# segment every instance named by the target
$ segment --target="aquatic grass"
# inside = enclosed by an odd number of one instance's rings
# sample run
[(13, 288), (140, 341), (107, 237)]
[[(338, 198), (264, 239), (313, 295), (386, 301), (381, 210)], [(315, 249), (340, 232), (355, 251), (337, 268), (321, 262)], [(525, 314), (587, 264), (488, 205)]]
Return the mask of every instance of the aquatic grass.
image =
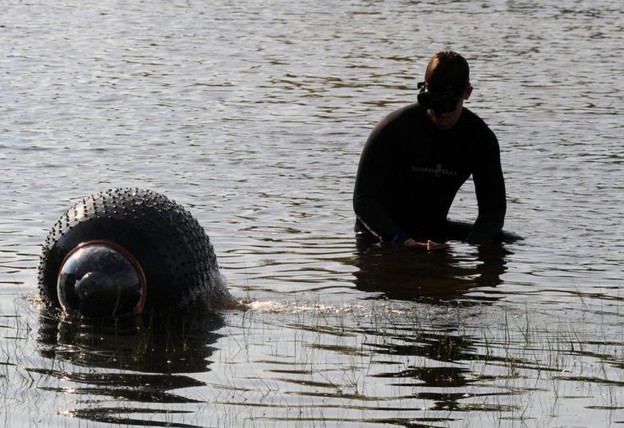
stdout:
[[(0, 349), (3, 362), (0, 368), (0, 393), (10, 397), (16, 391), (27, 391), (25, 400), (56, 393), (55, 401), (44, 400), (64, 413), (43, 420), (63, 427), (63, 418), (113, 420), (201, 426), (210, 420), (220, 426), (299, 423), (307, 426), (380, 424), (446, 426), (516, 425), (549, 426), (556, 423), (573, 402), (581, 402), (586, 411), (598, 412), (606, 420), (614, 420), (623, 406), (623, 322), (613, 323), (612, 312), (586, 298), (583, 310), (605, 313), (598, 318), (579, 313), (575, 316), (594, 323), (577, 324), (557, 314), (511, 305), (488, 306), (434, 305), (379, 300), (360, 305), (297, 301), (287, 304), (227, 313), (209, 366), (178, 387), (181, 394), (156, 393), (152, 388), (170, 382), (173, 376), (166, 363), (159, 368), (166, 376), (137, 376), (146, 359), (167, 360), (196, 349), (193, 328), (165, 324), (166, 331), (135, 326), (133, 342), (127, 342), (122, 329), (110, 336), (109, 348), (98, 345), (97, 329), (83, 329), (81, 335), (70, 335), (63, 320), (55, 320), (49, 335), (61, 333), (64, 342), (43, 342), (41, 333), (50, 327), (35, 317), (0, 316), (0, 330), (4, 337)], [(71, 397), (91, 400), (107, 411), (90, 411), (90, 405), (67, 405)], [(100, 367), (98, 360), (72, 358), (79, 353), (92, 357), (98, 353), (114, 364)], [(149, 407), (160, 399), (169, 413), (149, 416)], [(132, 365), (123, 365), (126, 344), (133, 343)], [(129, 392), (133, 388), (148, 401), (142, 402)], [(30, 409), (35, 420), (40, 410)], [(158, 346), (163, 352), (153, 353)]]

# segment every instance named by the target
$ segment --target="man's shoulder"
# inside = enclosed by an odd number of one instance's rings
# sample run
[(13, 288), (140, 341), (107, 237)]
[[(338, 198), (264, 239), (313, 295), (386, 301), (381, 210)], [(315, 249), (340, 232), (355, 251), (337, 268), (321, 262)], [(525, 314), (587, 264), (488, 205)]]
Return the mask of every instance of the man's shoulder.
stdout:
[(385, 117), (390, 118), (390, 117), (397, 118), (407, 116), (412, 116), (418, 112), (418, 111), (422, 111), (422, 107), (421, 107), (416, 103), (411, 103), (413, 104), (406, 105), (395, 110), (390, 113)]
[(484, 138), (496, 140), (496, 137), (494, 133), (484, 120), (480, 116), (465, 107), (462, 118), (463, 126), (470, 128), (471, 133), (478, 135), (480, 138)]
[(417, 103), (415, 103), (408, 105), (404, 106), (393, 111), (388, 114), (379, 122), (378, 126), (400, 126), (405, 123), (415, 124), (413, 123), (420, 117), (424, 117), (423, 110)]
[(484, 119), (483, 119), (477, 114), (471, 110), (465, 107), (464, 106), (464, 111), (466, 120), (471, 124), (474, 126), (483, 127), (489, 129), (489, 127), (485, 121)]

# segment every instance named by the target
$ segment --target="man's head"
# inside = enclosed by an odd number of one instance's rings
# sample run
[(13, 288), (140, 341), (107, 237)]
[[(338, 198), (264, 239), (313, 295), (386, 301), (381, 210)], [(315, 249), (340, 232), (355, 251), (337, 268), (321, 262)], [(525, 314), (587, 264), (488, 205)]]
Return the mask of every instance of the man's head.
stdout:
[(454, 51), (446, 50), (437, 53), (430, 59), (425, 74), (425, 81), (419, 84), (420, 91), (418, 95), (419, 104), (426, 108), (429, 116), (434, 125), (440, 129), (448, 129), (454, 126), (459, 118), (463, 107), (463, 101), (469, 98), (472, 90), (469, 80), (469, 67), (466, 59)]

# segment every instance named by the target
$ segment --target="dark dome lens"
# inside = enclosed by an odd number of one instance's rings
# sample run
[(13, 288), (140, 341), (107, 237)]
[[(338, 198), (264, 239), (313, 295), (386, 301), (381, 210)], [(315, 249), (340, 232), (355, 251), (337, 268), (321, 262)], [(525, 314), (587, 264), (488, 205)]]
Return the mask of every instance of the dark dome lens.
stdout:
[(57, 287), (58, 299), (63, 309), (68, 313), (79, 313), (83, 315), (95, 317), (115, 317), (132, 313), (139, 303), (142, 290), (140, 276), (132, 262), (121, 252), (104, 244), (95, 244), (79, 248), (71, 253), (62, 266), (58, 278)]

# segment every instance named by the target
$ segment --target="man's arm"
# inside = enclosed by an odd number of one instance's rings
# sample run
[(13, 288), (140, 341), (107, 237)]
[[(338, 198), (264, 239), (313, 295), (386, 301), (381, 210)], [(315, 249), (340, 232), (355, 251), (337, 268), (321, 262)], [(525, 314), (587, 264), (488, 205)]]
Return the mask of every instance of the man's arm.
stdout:
[(495, 239), (499, 237), (503, 227), (506, 211), (506, 195), (504, 179), (500, 158), (500, 151), (497, 139), (491, 131), (487, 135), (488, 142), (484, 146), (484, 150), (478, 154), (477, 167), (473, 173), (473, 178), (478, 205), (478, 216), (467, 238), (468, 243), (481, 244)]
[(389, 119), (386, 118), (376, 126), (369, 136), (362, 153), (358, 168), (353, 197), (353, 209), (360, 222), (364, 224), (369, 231), (385, 242), (402, 243), (408, 238), (390, 217), (383, 203), (384, 194), (387, 190), (385, 186), (394, 166), (391, 139), (388, 128)]

